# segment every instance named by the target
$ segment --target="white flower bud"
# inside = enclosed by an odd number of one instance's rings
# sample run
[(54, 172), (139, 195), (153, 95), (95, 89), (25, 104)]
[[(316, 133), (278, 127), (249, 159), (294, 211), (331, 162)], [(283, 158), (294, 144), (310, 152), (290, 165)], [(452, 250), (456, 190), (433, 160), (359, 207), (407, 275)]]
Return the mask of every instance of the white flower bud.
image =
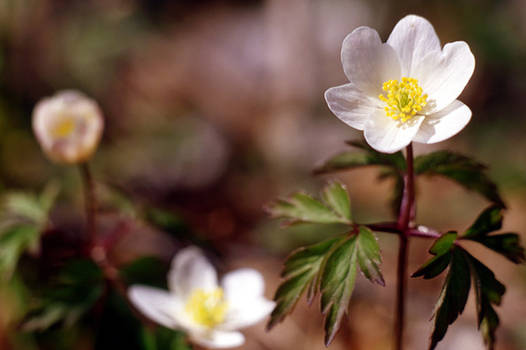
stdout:
[(83, 162), (89, 159), (96, 149), (102, 134), (104, 123), (101, 111), (96, 102), (78, 91), (68, 90), (59, 92), (53, 96), (42, 100), (34, 107), (32, 124), (34, 132), (44, 152), (52, 161), (71, 164)]

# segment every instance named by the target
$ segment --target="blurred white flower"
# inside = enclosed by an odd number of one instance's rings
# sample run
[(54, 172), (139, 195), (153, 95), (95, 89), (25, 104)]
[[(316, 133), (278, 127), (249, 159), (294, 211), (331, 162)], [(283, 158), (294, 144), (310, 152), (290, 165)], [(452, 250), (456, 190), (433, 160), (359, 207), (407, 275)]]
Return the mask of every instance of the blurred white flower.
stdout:
[(87, 161), (95, 151), (101, 137), (104, 125), (102, 114), (96, 102), (77, 91), (68, 90), (59, 92), (53, 96), (42, 100), (37, 104), (33, 112), (33, 130), (45, 154), (55, 162), (72, 164)]
[(131, 301), (140, 311), (150, 319), (166, 327), (185, 331), (193, 342), (209, 348), (225, 348), (239, 346), (244, 343), (244, 335), (236, 330), (255, 324), (267, 316), (272, 310), (275, 304), (263, 296), (264, 288), (264, 279), (258, 271), (246, 268), (233, 271), (225, 275), (219, 286), (216, 271), (198, 248), (188, 247), (179, 252), (173, 259), (171, 269), (168, 275), (169, 291), (145, 286), (131, 286), (128, 292)]
[(344, 71), (350, 83), (328, 89), (324, 94), (329, 107), (336, 116), (351, 127), (364, 131), (365, 140), (379, 152), (392, 153), (403, 148), (413, 141), (423, 143), (434, 143), (442, 141), (456, 134), (466, 126), (471, 117), (471, 110), (457, 99), (474, 72), (475, 60), (467, 43), (459, 41), (446, 44), (443, 49), (432, 25), (424, 18), (412, 14), (400, 20), (394, 28), (386, 43), (382, 43), (377, 31), (368, 27), (358, 27), (343, 40), (341, 56)]

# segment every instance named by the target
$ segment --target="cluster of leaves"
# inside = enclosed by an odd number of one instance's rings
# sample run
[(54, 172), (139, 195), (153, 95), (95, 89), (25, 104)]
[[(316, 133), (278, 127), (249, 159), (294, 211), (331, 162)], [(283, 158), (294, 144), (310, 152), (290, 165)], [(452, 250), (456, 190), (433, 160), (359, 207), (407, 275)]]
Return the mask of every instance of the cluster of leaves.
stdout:
[[(448, 269), (441, 293), (434, 312), (434, 329), (431, 337), (430, 350), (434, 349), (443, 338), (449, 325), (453, 323), (463, 311), (472, 285), (476, 296), (478, 325), (489, 350), (494, 349), (495, 335), (499, 322), (494, 306), (499, 305), (506, 287), (496, 279), (493, 272), (460, 245), (463, 240), (475, 241), (496, 252), (517, 264), (525, 262), (525, 255), (517, 233), (493, 233), (502, 227), (502, 212), (505, 206), (496, 186), (488, 176), (486, 167), (466, 156), (448, 151), (438, 151), (416, 157), (414, 161), (414, 175), (442, 176), (455, 182), (467, 189), (480, 194), (493, 204), (481, 213), (472, 226), (461, 235), (452, 231), (440, 236), (429, 250), (433, 256), (411, 277), (435, 278)], [(281, 321), (291, 312), (301, 296), (306, 293), (309, 303), (319, 290), (321, 294), (321, 310), (325, 315), (326, 345), (331, 342), (347, 309), (356, 278), (358, 267), (368, 279), (383, 286), (384, 282), (378, 267), (381, 257), (374, 235), (367, 227), (353, 223), (350, 213), (350, 201), (343, 186), (335, 183), (326, 186), (322, 194), (323, 201), (319, 201), (304, 193), (296, 193), (287, 199), (275, 201), (268, 209), (272, 216), (285, 219), (288, 224), (303, 223), (316, 223), (322, 225), (337, 223), (348, 225), (347, 234), (311, 246), (300, 248), (288, 257), (282, 276), (284, 280), (275, 294), (277, 305), (271, 316), (269, 328)], [(347, 142), (351, 146), (358, 148), (361, 152), (347, 151), (336, 155), (315, 170), (316, 175), (371, 166), (380, 166), (382, 170), (378, 179), (394, 179), (393, 211), (398, 214), (403, 191), (406, 162), (402, 153), (386, 154), (378, 152), (361, 142)]]
[[(455, 182), (468, 190), (477, 192), (491, 202), (504, 207), (504, 203), (495, 184), (488, 175), (486, 166), (464, 155), (445, 150), (442, 150), (419, 156), (414, 159), (414, 167), (415, 175), (436, 176), (444, 177)], [(403, 189), (403, 175), (406, 169), (405, 159), (401, 151), (391, 154), (380, 153), (363, 142), (350, 141), (346, 143), (361, 150), (363, 152), (345, 151), (332, 157), (313, 172), (317, 174), (323, 174), (338, 171), (349, 170), (371, 166), (382, 166), (382, 171), (379, 176), (379, 180), (394, 179), (395, 183), (394, 190), (391, 202), (394, 212), (398, 215), (400, 201)]]
[(2, 207), (0, 219), (0, 279), (5, 281), (10, 279), (22, 254), (28, 252), (35, 254), (39, 251), (41, 234), (45, 231), (49, 221), (49, 214), (58, 193), (58, 188), (55, 183), (51, 183), (38, 195), (31, 193), (14, 192), (5, 194), (2, 199)]
[(349, 306), (350, 299), (354, 288), (358, 269), (371, 281), (384, 286), (384, 281), (379, 266), (381, 261), (380, 250), (375, 236), (368, 227), (352, 224), (350, 199), (344, 186), (338, 183), (331, 183), (325, 187), (322, 193), (323, 202), (303, 193), (297, 193), (286, 199), (277, 201), (270, 205), (268, 210), (272, 216), (286, 219), (288, 224), (301, 223), (316, 223), (321, 225), (339, 223), (348, 225), (346, 234), (317, 244), (301, 248), (291, 254), (287, 260), (282, 275), (284, 281), (277, 290), (274, 298), (277, 304), (271, 315), (268, 325), (269, 329), (281, 321), (291, 312), (302, 295), (306, 294), (309, 303), (319, 291), (321, 295), (321, 310), (325, 316), (326, 346), (332, 341)]
[(43, 331), (58, 323), (62, 322), (64, 326), (69, 327), (75, 324), (87, 311), (91, 309), (103, 293), (104, 288), (102, 271), (96, 264), (89, 260), (76, 260), (70, 262), (64, 266), (56, 277), (46, 287), (41, 296), (35, 303), (22, 327), (24, 331), (32, 332), (37, 331)]
[(459, 242), (463, 240), (470, 240), (478, 242), (507, 258), (514, 263), (521, 263), (525, 261), (524, 249), (519, 245), (519, 236), (515, 233), (491, 234), (501, 228), (503, 219), (502, 212), (503, 208), (498, 205), (492, 205), (481, 213), (472, 226), (459, 236), (456, 232), (450, 232), (441, 236), (430, 249), (430, 253), (434, 256), (415, 272), (412, 277), (422, 277), (427, 280), (440, 275), (449, 265), (449, 269), (434, 313), (434, 328), (431, 338), (430, 349), (434, 349), (438, 343), (445, 336), (448, 326), (453, 323), (464, 310), (472, 283), (475, 290), (477, 310), (478, 324), (485, 342), (489, 349), (494, 349), (495, 343), (495, 332), (499, 324), (499, 318), (493, 306), (500, 305), (502, 297), (506, 290), (504, 285), (496, 279), (494, 274), (490, 269), (460, 246)]

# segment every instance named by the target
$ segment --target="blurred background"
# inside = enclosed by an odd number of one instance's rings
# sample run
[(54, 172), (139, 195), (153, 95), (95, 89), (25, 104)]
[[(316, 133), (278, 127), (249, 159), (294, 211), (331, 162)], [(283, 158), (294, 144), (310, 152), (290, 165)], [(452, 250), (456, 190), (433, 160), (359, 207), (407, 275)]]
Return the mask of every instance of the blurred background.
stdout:
[[(0, 0), (0, 185), (4, 193), (16, 190), (39, 192), (53, 178), (63, 188), (51, 213), (52, 227), (45, 231), (39, 247), (22, 256), (16, 274), (0, 284), (0, 349), (158, 349), (144, 345), (151, 331), (135, 332), (141, 326), (117, 296), (109, 294), (77, 322), (68, 322), (72, 310), (34, 302), (49, 288), (56, 291), (55, 278), (59, 269), (62, 283), (76, 277), (89, 284), (96, 279), (83, 266), (80, 278), (73, 265), (64, 270), (67, 260), (79, 255), (84, 227), (82, 194), (78, 168), (52, 165), (41, 152), (31, 130), (31, 113), (36, 101), (61, 89), (79, 89), (99, 102), (104, 112), (106, 125), (103, 140), (92, 162), (101, 201), (99, 226), (102, 232), (120, 232), (112, 244), (111, 258), (132, 282), (162, 284), (171, 256), (182, 246), (194, 242), (206, 248), (221, 272), (245, 265), (259, 269), (266, 277), (268, 298), (279, 284), (279, 272), (285, 256), (294, 248), (332, 235), (304, 225), (281, 230), (278, 222), (270, 221), (261, 208), (272, 199), (301, 189), (316, 192), (327, 178), (338, 178), (350, 189), (354, 216), (360, 223), (393, 219), (388, 203), (392, 182), (376, 182), (377, 169), (367, 169), (321, 177), (311, 176), (312, 169), (328, 157), (346, 148), (344, 141), (362, 137), (330, 113), (322, 95), (327, 88), (347, 82), (339, 60), (342, 39), (357, 26), (366, 25), (377, 29), (384, 41), (400, 17), (413, 12), (431, 20), (443, 44), (457, 39), (468, 42), (476, 58), (475, 74), (460, 98), (474, 111), (472, 121), (458, 136), (436, 146), (417, 145), (416, 154), (446, 148), (466, 153), (487, 164), (509, 208), (505, 220), (505, 231), (526, 232), (526, 76), (526, 4), (520, 0), (430, 0), (426, 1), (338, 0)], [(379, 234), (387, 287), (378, 287), (359, 277), (349, 316), (330, 349), (390, 349), (392, 330), (397, 237)], [(488, 203), (481, 197), (441, 178), (418, 179), (418, 222), (443, 230), (466, 228)], [(497, 333), (499, 350), (526, 350), (526, 269), (475, 245), (474, 254), (491, 267), (508, 289), (499, 312), (502, 325)], [(246, 330), (247, 342), (241, 349), (323, 349), (322, 319), (316, 302), (310, 307), (302, 300), (291, 317), (267, 334), (263, 323)], [(407, 349), (426, 349), (432, 325), (429, 321), (442, 280), (411, 280), (409, 286)], [(438, 349), (480, 350), (484, 348), (477, 330), (473, 295), (464, 314), (451, 328)], [(410, 268), (413, 272), (425, 259), (430, 242), (416, 239), (411, 243)], [(181, 334), (163, 349), (187, 349)], [(28, 316), (40, 312), (36, 322), (19, 326)]]

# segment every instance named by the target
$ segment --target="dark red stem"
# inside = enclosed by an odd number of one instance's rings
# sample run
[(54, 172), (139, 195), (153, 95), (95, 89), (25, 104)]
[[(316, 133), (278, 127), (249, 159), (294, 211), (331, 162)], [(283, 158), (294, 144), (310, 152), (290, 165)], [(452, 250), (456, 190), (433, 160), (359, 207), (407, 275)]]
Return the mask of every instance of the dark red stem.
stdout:
[(407, 287), (407, 268), (409, 245), (409, 238), (412, 231), (411, 226), (414, 219), (416, 211), (415, 204), (414, 176), (413, 159), (413, 153), (412, 144), (409, 144), (406, 149), (406, 160), (407, 168), (404, 177), (404, 188), (397, 225), (400, 233), (399, 236), (400, 240), (399, 249), (397, 275), (396, 317), (394, 334), (395, 338), (395, 350), (403, 350), (403, 344), (405, 320), (405, 303)]

